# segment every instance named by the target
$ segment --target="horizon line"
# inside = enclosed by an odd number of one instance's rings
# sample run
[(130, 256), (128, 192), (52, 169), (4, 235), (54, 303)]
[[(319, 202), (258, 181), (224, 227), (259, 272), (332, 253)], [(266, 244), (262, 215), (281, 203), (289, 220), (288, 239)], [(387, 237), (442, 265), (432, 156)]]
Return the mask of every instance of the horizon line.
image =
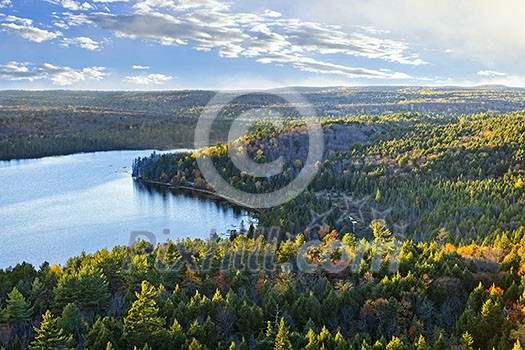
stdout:
[(7, 92), (93, 92), (167, 92), (190, 91), (207, 91), (211, 92), (218, 91), (229, 91), (236, 92), (241, 91), (256, 92), (269, 91), (283, 89), (338, 89), (347, 88), (351, 89), (362, 88), (417, 88), (422, 89), (426, 88), (439, 89), (484, 89), (488, 90), (503, 89), (525, 89), (525, 87), (517, 86), (511, 86), (500, 84), (482, 84), (478, 85), (328, 85), (324, 86), (308, 85), (285, 85), (277, 87), (267, 88), (245, 88), (235, 89), (213, 88), (189, 88), (153, 89), (149, 90), (145, 89), (63, 89), (65, 88), (57, 89), (0, 89), (0, 93)]

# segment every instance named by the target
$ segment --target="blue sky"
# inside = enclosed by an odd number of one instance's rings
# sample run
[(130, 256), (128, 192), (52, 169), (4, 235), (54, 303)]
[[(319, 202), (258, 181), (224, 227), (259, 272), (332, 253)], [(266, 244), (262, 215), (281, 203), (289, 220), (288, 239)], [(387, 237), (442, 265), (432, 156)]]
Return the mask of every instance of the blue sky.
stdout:
[(0, 89), (77, 89), (122, 90), (268, 88), (287, 85), (320, 86), (349, 85), (457, 85), (504, 84), (512, 86), (525, 86), (525, 70), (522, 62), (525, 52), (525, 30), (521, 24), (525, 14), (525, 7), (520, 0), (443, 0), (438, 2), (423, 0), (308, 0), (294, 1), (146, 0), (0, 0)]

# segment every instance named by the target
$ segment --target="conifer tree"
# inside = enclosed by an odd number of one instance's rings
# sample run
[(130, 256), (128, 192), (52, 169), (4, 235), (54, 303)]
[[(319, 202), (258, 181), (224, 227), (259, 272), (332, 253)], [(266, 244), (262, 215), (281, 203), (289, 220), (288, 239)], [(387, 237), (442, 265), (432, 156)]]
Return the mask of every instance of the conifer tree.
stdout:
[(433, 345), (433, 350), (445, 350), (448, 348), (446, 342), (444, 338), (443, 332), (440, 332), (440, 333)]
[(289, 331), (285, 323), (284, 318), (281, 318), (277, 334), (275, 340), (274, 350), (290, 350), (292, 349), (292, 345), (289, 338)]
[(474, 339), (468, 331), (467, 331), (463, 333), (461, 337), (461, 342), (465, 349), (468, 350), (473, 350)]
[(189, 350), (207, 350), (208, 348), (204, 345), (201, 344), (197, 339), (193, 338), (192, 339), (192, 340), (188, 347)]
[(402, 350), (406, 348), (401, 339), (397, 337), (392, 337), (392, 338), (386, 347), (386, 350)]
[(341, 333), (338, 331), (334, 339), (334, 343), (335, 345), (334, 349), (337, 350), (349, 349), (347, 343)]
[(306, 335), (307, 345), (305, 346), (305, 350), (315, 350), (319, 349), (318, 340), (317, 342), (317, 337), (314, 331), (310, 328), (307, 333)]
[(322, 346), (327, 347), (331, 347), (332, 334), (331, 336), (331, 334), (326, 327), (327, 326), (323, 326), (320, 333), (319, 332), (318, 339), (319, 344), (322, 348)]
[(123, 337), (130, 347), (135, 346), (143, 347), (147, 343), (154, 345), (161, 341), (163, 334), (163, 327), (166, 320), (159, 316), (159, 309), (155, 300), (157, 292), (154, 286), (150, 285), (147, 281), (143, 281), (141, 287), (141, 292), (136, 294), (137, 299), (132, 305), (124, 319), (124, 324)]
[(178, 319), (174, 319), (174, 321), (171, 327), (170, 326), (169, 334), (170, 348), (177, 349), (182, 348), (182, 347), (185, 342), (186, 338), (183, 330), (180, 324), (177, 320)]
[(415, 349), (418, 350), (427, 350), (429, 349), (426, 343), (425, 339), (423, 335), (420, 335), (417, 340), (415, 344)]
[(34, 340), (30, 345), (30, 350), (72, 350), (71, 344), (72, 342), (72, 337), (65, 335), (63, 330), (58, 328), (56, 319), (48, 309), (45, 314), (39, 328), (35, 328), (36, 336)]
[(32, 313), (32, 309), (28, 303), (25, 298), (19, 291), (16, 287), (9, 293), (8, 293), (6, 313), (7, 319), (13, 321), (26, 321), (30, 319)]
[(372, 350), (372, 346), (371, 346), (367, 343), (366, 339), (363, 339), (363, 341), (361, 345), (361, 350)]
[(110, 294), (107, 279), (101, 271), (91, 266), (85, 266), (77, 272), (66, 274), (60, 279), (54, 292), (55, 298), (55, 303), (57, 308), (61, 309), (70, 303), (74, 303), (78, 305), (81, 310), (93, 312), (97, 314), (101, 313), (106, 309)]
[(371, 221), (370, 227), (374, 236), (375, 240), (382, 243), (389, 241), (392, 237), (392, 233), (388, 228), (385, 220), (383, 219), (375, 219)]
[(102, 318), (98, 318), (95, 322), (88, 334), (86, 340), (86, 344), (88, 348), (93, 349), (101, 349), (109, 343), (113, 346), (114, 340), (114, 336), (111, 330), (108, 325), (110, 321), (108, 317)]

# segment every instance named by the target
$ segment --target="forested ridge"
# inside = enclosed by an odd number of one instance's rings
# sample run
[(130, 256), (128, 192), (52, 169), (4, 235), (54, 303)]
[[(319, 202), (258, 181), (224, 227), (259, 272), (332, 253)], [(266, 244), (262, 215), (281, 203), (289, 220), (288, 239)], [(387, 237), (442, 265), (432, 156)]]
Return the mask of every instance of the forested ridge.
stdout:
[[(89, 91), (0, 91), (0, 159), (29, 158), (82, 152), (127, 149), (168, 149), (193, 147), (193, 131), (199, 117), (214, 95), (213, 91), (180, 90), (163, 92)], [(296, 88), (294, 92), (275, 90), (285, 96), (300, 93), (307, 103), (312, 105), (319, 116), (386, 115), (398, 112), (451, 115), (469, 114), (485, 112), (502, 113), (524, 109), (525, 90), (500, 87), (453, 88), (400, 87), (336, 87), (332, 88)], [(297, 112), (270, 91), (248, 94), (235, 99), (227, 107), (223, 119), (216, 126), (219, 130), (241, 111), (260, 107), (269, 106), (283, 115), (297, 116)]]
[[(305, 192), (284, 205), (262, 211), (259, 216), (259, 223), (265, 227), (280, 227), (282, 231), (293, 234), (304, 233), (312, 220), (311, 210), (319, 214), (328, 212), (324, 224), (343, 233), (353, 233), (366, 238), (370, 238), (368, 224), (374, 218), (384, 218), (390, 226), (403, 226), (404, 235), (417, 241), (444, 237), (452, 243), (464, 243), (490, 241), (499, 234), (509, 233), (525, 224), (524, 208), (525, 200), (525, 114), (520, 111), (502, 115), (478, 114), (454, 117), (432, 116), (408, 113), (377, 117), (328, 118), (322, 121), (326, 146), (323, 161), (317, 164), (318, 174)], [(193, 153), (155, 155), (134, 161), (134, 175), (140, 179), (158, 181), (177, 186), (183, 185), (212, 190), (197, 168), (196, 157), (211, 157), (221, 176), (230, 181), (231, 185), (250, 193), (263, 193), (272, 191), (290, 182), (300, 171), (308, 152), (308, 143), (305, 128), (300, 125), (279, 130), (269, 127), (258, 131), (230, 145), (223, 144)], [(227, 155), (227, 147), (244, 147), (257, 160), (264, 162), (282, 156), (286, 163), (283, 173), (271, 178), (255, 178), (242, 173), (236, 168)], [(348, 222), (339, 220), (344, 213), (355, 210), (359, 208), (359, 219), (354, 228)]]
[[(44, 264), (37, 268), (24, 263), (0, 271), (0, 346), (7, 349), (297, 349), (488, 349), (521, 349), (525, 341), (525, 116), (520, 90), (502, 89), (366, 88), (364, 89), (307, 89), (302, 92), (315, 104), (323, 130), (325, 147), (322, 160), (316, 163), (317, 175), (304, 192), (286, 204), (255, 212), (259, 225), (232, 231), (229, 237), (211, 236), (207, 239), (183, 239), (155, 246), (145, 241), (70, 258), (64, 266)], [(306, 126), (284, 105), (250, 95), (222, 112), (225, 128), (235, 116), (256, 105), (276, 105), (286, 122), (278, 129), (262, 117), (249, 134), (234, 141), (187, 153), (156, 155), (134, 160), (133, 175), (137, 180), (214, 191), (197, 167), (197, 157), (210, 157), (221, 176), (233, 186), (247, 193), (268, 193), (291, 182), (303, 168), (309, 151)], [(239, 171), (228, 156), (228, 151), (247, 152), (256, 162), (265, 163), (283, 156), (284, 172), (271, 177), (255, 178)], [(96, 92), (79, 98), (86, 108), (99, 108)], [(170, 97), (170, 93), (144, 94), (147, 101)], [(179, 92), (187, 98), (201, 95), (203, 101), (211, 95)], [(49, 108), (64, 108), (60, 99), (51, 101)], [(207, 102), (194, 103), (196, 116)], [(40, 101), (25, 96), (32, 109)], [(220, 142), (223, 130), (216, 128), (215, 138)], [(346, 251), (351, 263), (343, 266)], [(335, 272), (326, 267), (343, 267)], [(152, 102), (148, 108), (161, 108)]]

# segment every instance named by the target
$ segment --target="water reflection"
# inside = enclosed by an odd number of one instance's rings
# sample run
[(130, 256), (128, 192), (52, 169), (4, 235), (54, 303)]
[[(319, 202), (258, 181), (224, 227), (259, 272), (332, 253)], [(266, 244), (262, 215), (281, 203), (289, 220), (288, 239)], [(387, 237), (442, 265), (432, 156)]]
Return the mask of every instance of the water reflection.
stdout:
[[(135, 182), (130, 175), (130, 164), (134, 158), (148, 156), (151, 151), (117, 151), (80, 154), (69, 156), (17, 161), (0, 162), (0, 218), (1, 226), (0, 269), (24, 261), (38, 265), (46, 260), (52, 263), (63, 263), (70, 257), (85, 251), (90, 253), (102, 248), (127, 244), (131, 230), (146, 230), (156, 234), (159, 242), (187, 237), (194, 238), (207, 238), (212, 230), (222, 234), (233, 228), (239, 228), (242, 220), (247, 227), (253, 220), (249, 212), (220, 201), (185, 192), (177, 192), (156, 188)], [(170, 235), (162, 235), (163, 229), (170, 229)]]

